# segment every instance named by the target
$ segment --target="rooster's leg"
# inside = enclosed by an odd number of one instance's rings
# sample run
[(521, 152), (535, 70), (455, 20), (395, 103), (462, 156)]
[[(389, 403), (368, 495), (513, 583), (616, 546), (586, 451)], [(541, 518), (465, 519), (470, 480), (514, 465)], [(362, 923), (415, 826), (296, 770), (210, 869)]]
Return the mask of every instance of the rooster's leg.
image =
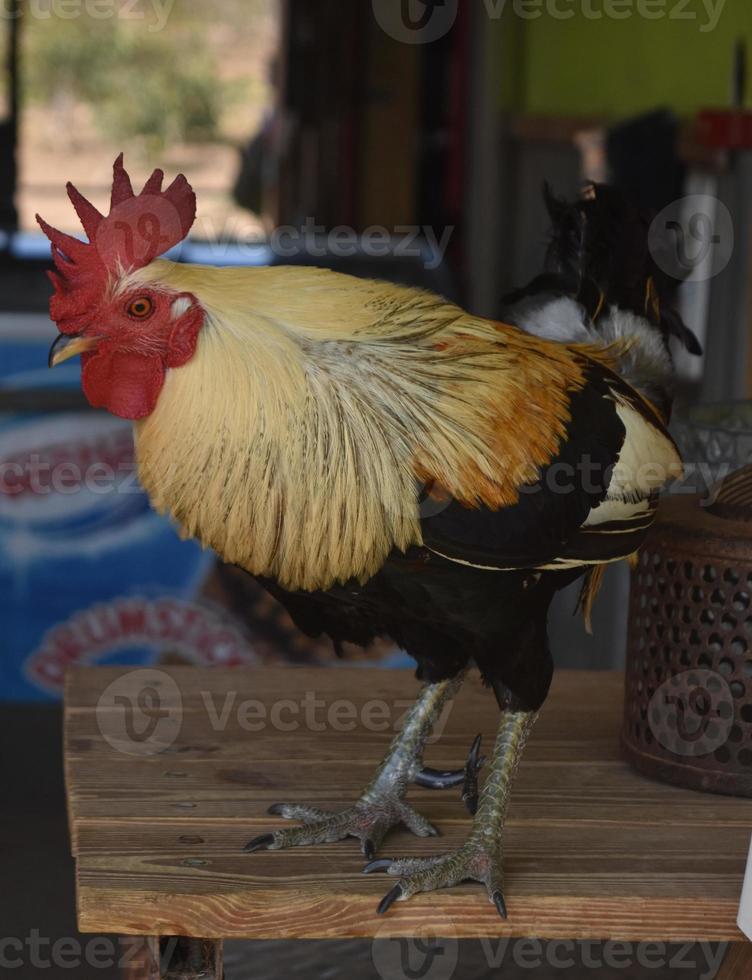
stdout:
[(400, 879), (381, 902), (378, 911), (383, 914), (394, 901), (406, 899), (419, 892), (454, 886), (465, 881), (477, 881), (485, 884), (490, 899), (502, 917), (507, 918), (503, 892), (503, 873), (502, 868), (503, 832), (512, 782), (527, 739), (537, 716), (537, 712), (509, 711), (504, 715), (498, 734), (488, 777), (481, 793), (479, 805), (470, 834), (464, 844), (454, 852), (425, 859), (388, 861), (384, 860), (374, 861), (365, 868), (366, 872), (382, 870)]
[(302, 827), (287, 828), (255, 838), (245, 847), (246, 851), (282, 849), (286, 847), (336, 841), (352, 835), (361, 841), (363, 852), (370, 860), (389, 830), (401, 822), (418, 837), (436, 835), (437, 831), (430, 822), (404, 801), (409, 784), (414, 781), (424, 786), (443, 788), (465, 781), (465, 790), (474, 785), (477, 769), (482, 761), (478, 757), (478, 739), (474, 745), (466, 769), (455, 772), (442, 772), (422, 768), (423, 747), (445, 703), (456, 694), (464, 677), (464, 671), (453, 678), (425, 686), (407, 715), (403, 727), (394, 739), (374, 778), (354, 805), (342, 812), (334, 813), (299, 804), (277, 804), (269, 809), (272, 814), (304, 822)]

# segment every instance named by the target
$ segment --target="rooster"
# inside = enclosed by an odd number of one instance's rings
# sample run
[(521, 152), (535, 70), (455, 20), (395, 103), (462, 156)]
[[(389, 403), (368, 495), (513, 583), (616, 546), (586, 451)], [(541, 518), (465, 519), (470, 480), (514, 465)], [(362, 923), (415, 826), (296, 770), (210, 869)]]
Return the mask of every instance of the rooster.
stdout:
[[(182, 530), (262, 582), (307, 634), (363, 644), (388, 635), (415, 658), (423, 688), (373, 779), (353, 805), (335, 814), (297, 803), (277, 804), (271, 813), (298, 822), (250, 841), (247, 851), (359, 838), (369, 871), (385, 870), (396, 881), (378, 908), (383, 913), (397, 900), (471, 879), (481, 883), (504, 918), (503, 834), (512, 780), (553, 675), (545, 620), (555, 593), (585, 575), (584, 605), (590, 605), (603, 566), (635, 555), (653, 519), (660, 490), (681, 473), (680, 457), (666, 429), (673, 380), (668, 339), (674, 333), (692, 348), (697, 344), (666, 301), (666, 285), (647, 250), (647, 225), (611, 188), (594, 186), (574, 205), (548, 198), (555, 227), (548, 272), (508, 299), (506, 323), (482, 319), (429, 292), (309, 268), (220, 268), (179, 264), (159, 257), (186, 237), (195, 218), (196, 196), (182, 174), (165, 190), (160, 170), (135, 194), (121, 157), (115, 162), (110, 213), (104, 216), (69, 183), (68, 193), (88, 238), (87, 243), (37, 220), (52, 243), (54, 293), (49, 310), (61, 333), (50, 351), (51, 366), (80, 353), (83, 390), (91, 405), (133, 421), (139, 477), (156, 509), (173, 517)], [(479, 749), (477, 739), (463, 772), (424, 769), (421, 753), (432, 724), (473, 665), (499, 701), (500, 725), (479, 798), (476, 789)], [(454, 852), (421, 860), (374, 859), (387, 831), (401, 823), (421, 837), (437, 830), (405, 800), (411, 782), (434, 787), (463, 784), (473, 823), (465, 843)]]

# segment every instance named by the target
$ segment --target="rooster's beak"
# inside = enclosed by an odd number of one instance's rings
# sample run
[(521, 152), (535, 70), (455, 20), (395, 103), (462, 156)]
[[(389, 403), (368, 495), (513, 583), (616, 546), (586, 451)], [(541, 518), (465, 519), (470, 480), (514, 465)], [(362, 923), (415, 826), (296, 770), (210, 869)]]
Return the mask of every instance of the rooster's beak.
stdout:
[(77, 355), (90, 351), (96, 347), (100, 338), (88, 338), (60, 334), (53, 343), (50, 349), (48, 357), (48, 366), (52, 368)]

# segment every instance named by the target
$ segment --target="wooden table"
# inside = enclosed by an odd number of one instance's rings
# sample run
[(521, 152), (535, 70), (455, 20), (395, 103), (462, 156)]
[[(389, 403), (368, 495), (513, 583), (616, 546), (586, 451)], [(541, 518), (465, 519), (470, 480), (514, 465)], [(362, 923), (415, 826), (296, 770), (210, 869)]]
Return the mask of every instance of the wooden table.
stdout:
[[(353, 800), (382, 756), (394, 726), (419, 687), (409, 672), (372, 669), (164, 669), (82, 668), (70, 672), (67, 683), (65, 760), (72, 845), (76, 861), (79, 929), (148, 938), (130, 977), (221, 976), (221, 939), (413, 936), (438, 928), (457, 938), (491, 936), (649, 941), (727, 941), (733, 943), (722, 973), (725, 980), (752, 976), (752, 949), (735, 925), (752, 824), (751, 802), (678, 789), (639, 777), (622, 759), (619, 746), (623, 678), (618, 674), (560, 672), (528, 748), (517, 781), (505, 839), (508, 922), (501, 922), (479, 885), (417, 896), (377, 918), (376, 905), (390, 884), (382, 875), (362, 876), (363, 859), (355, 840), (311, 848), (243, 854), (248, 839), (283, 823), (266, 812), (273, 802), (298, 800), (336, 809)], [(481, 730), (490, 749), (499, 717), (494, 698), (472, 677), (445, 716), (441, 739), (428, 746), (426, 762), (435, 766), (461, 766), (474, 735)], [(467, 832), (469, 820), (454, 790), (439, 792), (415, 787), (409, 799), (444, 832), (439, 844), (395, 830), (381, 852), (389, 856), (426, 854), (455, 846)], [(162, 950), (172, 951), (172, 967), (156, 966), (160, 937)]]

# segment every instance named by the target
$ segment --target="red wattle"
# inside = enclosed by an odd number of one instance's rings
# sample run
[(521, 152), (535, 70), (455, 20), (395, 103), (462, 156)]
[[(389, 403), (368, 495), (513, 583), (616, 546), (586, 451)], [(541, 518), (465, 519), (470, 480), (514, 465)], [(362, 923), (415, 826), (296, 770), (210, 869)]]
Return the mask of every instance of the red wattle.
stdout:
[(162, 358), (157, 355), (146, 356), (137, 353), (103, 349), (103, 344), (96, 352), (82, 355), (82, 386), (87, 399), (93, 407), (100, 407), (119, 417), (132, 420), (144, 418), (153, 411), (165, 378), (165, 369)]

